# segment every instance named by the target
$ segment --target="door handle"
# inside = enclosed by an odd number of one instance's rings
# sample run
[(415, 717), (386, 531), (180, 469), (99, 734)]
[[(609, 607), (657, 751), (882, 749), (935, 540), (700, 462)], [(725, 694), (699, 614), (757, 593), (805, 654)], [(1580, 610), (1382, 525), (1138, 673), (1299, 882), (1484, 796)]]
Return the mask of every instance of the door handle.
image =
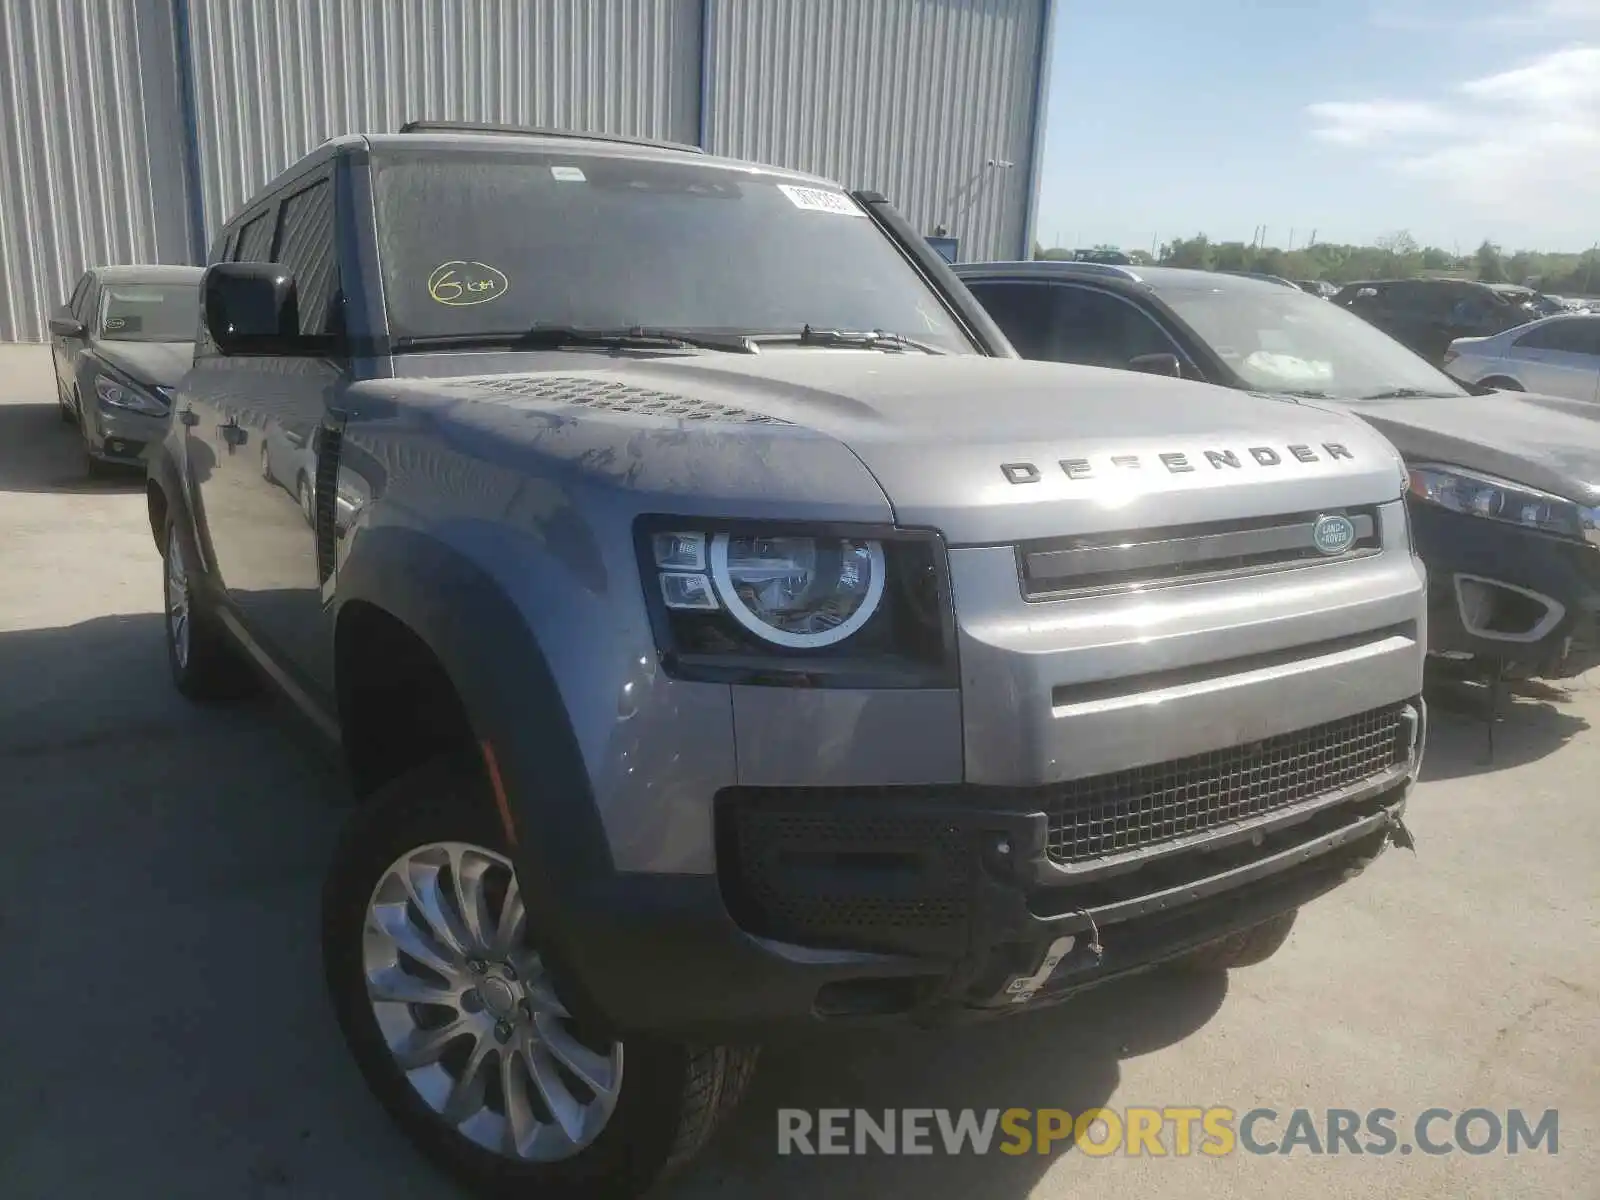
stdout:
[(188, 427), (193, 427), (199, 424), (199, 417), (190, 407), (179, 411), (178, 418), (181, 424)]
[(237, 446), (244, 445), (247, 441), (247, 431), (236, 423), (230, 422), (219, 426), (219, 431), (224, 442), (230, 446)]

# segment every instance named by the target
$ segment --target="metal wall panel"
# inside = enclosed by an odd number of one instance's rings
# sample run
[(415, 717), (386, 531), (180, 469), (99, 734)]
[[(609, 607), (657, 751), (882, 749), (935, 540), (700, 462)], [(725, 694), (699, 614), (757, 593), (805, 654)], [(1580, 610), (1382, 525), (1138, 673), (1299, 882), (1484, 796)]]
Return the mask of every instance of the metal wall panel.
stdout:
[(925, 234), (941, 224), (961, 240), (961, 259), (1025, 256), (1037, 82), (1042, 68), (1044, 0), (711, 0), (707, 55), (711, 66), (706, 120), (707, 150), (808, 171), (884, 193)]
[(259, 187), (322, 140), (350, 132), (394, 132), (408, 119), (429, 118), (556, 126), (696, 142), (699, 128), (701, 0), (188, 0), (207, 239)]
[(42, 341), (50, 311), (65, 300), (78, 275), (90, 265), (190, 261), (173, 20), (169, 0), (0, 0), (0, 291), (0, 341)]

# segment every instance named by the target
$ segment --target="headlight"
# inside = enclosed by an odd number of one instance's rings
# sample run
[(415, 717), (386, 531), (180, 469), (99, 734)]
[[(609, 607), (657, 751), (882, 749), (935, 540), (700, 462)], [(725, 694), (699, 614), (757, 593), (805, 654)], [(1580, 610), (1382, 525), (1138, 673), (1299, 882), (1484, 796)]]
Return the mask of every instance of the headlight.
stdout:
[(1600, 529), (1595, 508), (1588, 508), (1541, 490), (1460, 468), (1420, 463), (1409, 468), (1409, 489), (1412, 496), (1463, 514), (1518, 525), (1548, 533), (1600, 543)]
[(643, 517), (637, 545), (662, 659), (675, 675), (743, 682), (872, 687), (953, 685), (954, 627), (941, 542), (929, 532), (847, 526), (813, 529), (735, 521), (694, 527), (698, 522)]
[(140, 389), (105, 376), (96, 379), (95, 389), (101, 403), (106, 406), (153, 416), (166, 416), (169, 407), (161, 400)]
[(817, 649), (840, 643), (861, 629), (877, 610), (884, 592), (885, 560), (881, 542), (869, 540), (722, 533), (674, 532), (657, 534), (654, 543), (664, 600), (669, 608), (706, 611), (723, 607), (744, 629), (773, 644), (794, 649)]

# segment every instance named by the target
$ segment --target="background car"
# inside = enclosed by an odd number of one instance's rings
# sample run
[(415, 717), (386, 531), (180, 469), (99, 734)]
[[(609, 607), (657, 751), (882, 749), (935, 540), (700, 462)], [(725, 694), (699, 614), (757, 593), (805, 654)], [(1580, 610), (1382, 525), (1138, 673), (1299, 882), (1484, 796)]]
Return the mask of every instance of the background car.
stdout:
[(93, 268), (80, 277), (69, 299), (49, 321), (57, 394), (63, 420), (78, 424), (88, 471), (96, 475), (112, 464), (139, 465), (147, 446), (161, 438), (173, 391), (192, 363), (198, 321), (199, 267), (135, 265)]
[[(962, 265), (954, 268), (1023, 356), (1164, 373), (1278, 397), (1343, 404), (1386, 435), (1406, 459), (1411, 487), (1408, 506), (1418, 552), (1429, 568), (1429, 648), (1437, 655), (1482, 667), (1495, 682), (1506, 676), (1569, 677), (1600, 663), (1600, 420), (1575, 414), (1571, 400), (1463, 385), (1350, 313), (1300, 292), (1237, 276), (1170, 268), (1123, 268), (1045, 261)], [(1199, 469), (1230, 470), (1237, 465), (1215, 458)]]
[(1534, 319), (1537, 314), (1517, 304), (1490, 286), (1473, 281), (1412, 279), (1363, 281), (1346, 285), (1335, 298), (1336, 302), (1438, 365), (1450, 343), (1458, 337), (1492, 335)]
[(1539, 292), (1533, 288), (1512, 284), (1485, 284), (1511, 303), (1523, 307), (1531, 319), (1558, 314), (1564, 310), (1562, 303), (1557, 299)]
[(1336, 285), (1324, 280), (1294, 280), (1295, 285), (1305, 292), (1326, 299), (1331, 299), (1338, 294), (1339, 289)]
[(1585, 313), (1549, 317), (1490, 337), (1461, 338), (1453, 341), (1443, 357), (1446, 370), (1457, 379), (1503, 390), (1536, 392), (1600, 404), (1600, 314)]

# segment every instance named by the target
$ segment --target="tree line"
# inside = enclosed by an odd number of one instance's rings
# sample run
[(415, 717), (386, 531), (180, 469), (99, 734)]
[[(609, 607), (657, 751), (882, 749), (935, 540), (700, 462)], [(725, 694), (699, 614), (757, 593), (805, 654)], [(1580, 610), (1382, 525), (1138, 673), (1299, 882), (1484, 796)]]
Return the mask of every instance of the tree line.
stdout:
[[(1274, 275), (1293, 280), (1320, 280), (1340, 284), (1359, 280), (1434, 277), (1474, 279), (1492, 283), (1508, 282), (1532, 286), (1550, 294), (1585, 296), (1600, 288), (1600, 246), (1581, 253), (1505, 252), (1494, 242), (1484, 241), (1474, 254), (1461, 256), (1436, 246), (1420, 246), (1407, 231), (1398, 231), (1369, 246), (1321, 242), (1295, 250), (1237, 242), (1212, 242), (1204, 233), (1162, 244), (1158, 257), (1141, 250), (1123, 251), (1134, 263)], [(1072, 259), (1075, 251), (1063, 248), (1048, 249), (1036, 246), (1035, 258)], [(1094, 250), (1116, 250), (1103, 244)]]

